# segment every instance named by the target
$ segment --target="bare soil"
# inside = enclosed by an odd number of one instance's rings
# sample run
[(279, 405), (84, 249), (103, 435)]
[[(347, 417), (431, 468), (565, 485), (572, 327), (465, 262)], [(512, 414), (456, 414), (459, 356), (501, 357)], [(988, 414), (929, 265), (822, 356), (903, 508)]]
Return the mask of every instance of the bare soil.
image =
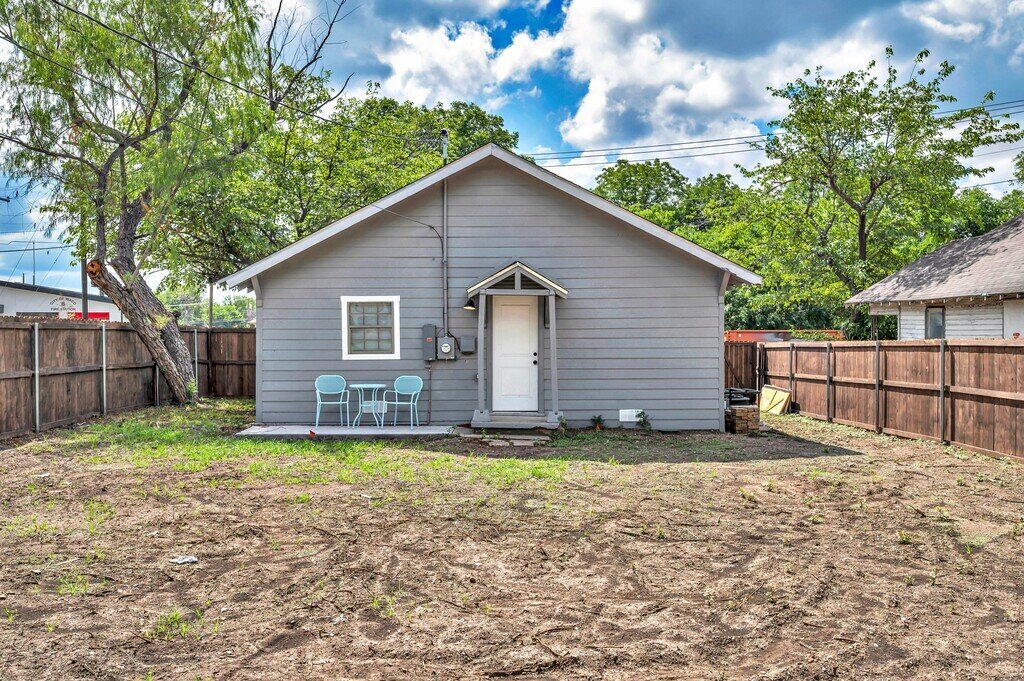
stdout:
[[(1024, 479), (1021, 465), (919, 441), (903, 440), (791, 416), (774, 418), (764, 435), (603, 433), (571, 435), (539, 447), (492, 447), (459, 438), (385, 444), (248, 442), (242, 445), (228, 434), (252, 418), (249, 403), (218, 401), (182, 414), (169, 409), (149, 410), (7, 443), (0, 457), (0, 679), (492, 678), (651, 679), (1024, 679), (1024, 562)], [(199, 562), (175, 566), (170, 559), (193, 555)]]

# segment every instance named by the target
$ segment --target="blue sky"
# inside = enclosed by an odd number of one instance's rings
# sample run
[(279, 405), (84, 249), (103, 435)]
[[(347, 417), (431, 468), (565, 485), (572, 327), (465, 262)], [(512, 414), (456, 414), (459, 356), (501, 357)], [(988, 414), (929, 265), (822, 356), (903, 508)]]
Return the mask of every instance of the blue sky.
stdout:
[[(428, 105), (439, 101), (472, 100), (504, 116), (509, 127), (520, 132), (523, 153), (655, 144), (756, 134), (783, 110), (765, 89), (800, 76), (803, 69), (820, 65), (831, 74), (864, 67), (870, 59), (883, 60), (886, 45), (895, 47), (897, 65), (906, 65), (922, 48), (932, 51), (932, 66), (945, 58), (958, 67), (947, 88), (965, 105), (977, 103), (987, 91), (995, 91), (997, 101), (1024, 99), (1024, 0), (908, 0), (904, 2), (800, 0), (723, 1), (704, 0), (349, 0), (338, 43), (332, 46), (325, 62), (339, 84), (351, 72), (350, 95), (360, 96), (367, 81), (380, 82), (383, 94)], [(736, 146), (709, 150), (731, 152), (671, 160), (691, 178), (710, 172), (734, 172), (734, 164), (755, 164), (759, 157)], [(0, 205), (0, 243), (27, 236), (38, 216), (31, 200), (19, 199)], [(63, 256), (37, 252), (37, 279), (49, 285), (76, 286), (79, 276)], [(586, 159), (542, 161), (572, 180), (588, 186), (612, 155), (596, 154)], [(976, 163), (994, 168), (988, 181), (1010, 178), (1013, 152), (994, 149)], [(30, 253), (15, 267), (19, 253), (0, 253), (0, 277), (31, 275)], [(317, 16), (326, 0), (287, 0), (301, 22)]]

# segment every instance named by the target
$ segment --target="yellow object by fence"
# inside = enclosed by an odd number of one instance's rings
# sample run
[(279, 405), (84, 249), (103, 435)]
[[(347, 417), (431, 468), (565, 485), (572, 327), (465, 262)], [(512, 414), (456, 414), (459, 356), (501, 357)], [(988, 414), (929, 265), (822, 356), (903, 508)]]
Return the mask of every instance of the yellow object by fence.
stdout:
[(770, 386), (764, 386), (762, 389), (759, 403), (760, 411), (772, 414), (782, 414), (789, 410), (791, 395), (789, 391)]

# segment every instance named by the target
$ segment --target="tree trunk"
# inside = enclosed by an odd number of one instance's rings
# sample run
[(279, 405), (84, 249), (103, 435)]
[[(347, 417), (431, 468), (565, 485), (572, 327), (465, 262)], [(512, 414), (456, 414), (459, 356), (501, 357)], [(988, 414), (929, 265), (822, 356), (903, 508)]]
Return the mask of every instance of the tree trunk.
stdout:
[(858, 213), (858, 229), (857, 233), (858, 241), (858, 259), (861, 261), (867, 261), (868, 256), (867, 251), (868, 238), (866, 213)]
[(141, 276), (111, 263), (123, 281), (133, 278), (130, 288), (118, 281), (100, 260), (91, 260), (87, 266), (87, 272), (92, 282), (114, 302), (136, 331), (149, 351), (169, 386), (175, 403), (186, 403), (195, 400), (196, 390), (192, 361), (174, 316), (166, 309)]

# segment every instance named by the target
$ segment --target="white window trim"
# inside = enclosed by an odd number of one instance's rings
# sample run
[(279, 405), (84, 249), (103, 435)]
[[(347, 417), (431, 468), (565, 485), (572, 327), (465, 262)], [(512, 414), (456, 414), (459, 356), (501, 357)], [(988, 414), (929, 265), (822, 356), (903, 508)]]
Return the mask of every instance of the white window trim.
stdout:
[[(394, 360), (401, 359), (401, 333), (400, 310), (400, 296), (341, 296), (342, 336), (342, 360)], [(378, 354), (349, 353), (349, 320), (348, 307), (349, 303), (365, 303), (368, 302), (392, 302), (394, 331), (393, 335), (394, 353)]]

